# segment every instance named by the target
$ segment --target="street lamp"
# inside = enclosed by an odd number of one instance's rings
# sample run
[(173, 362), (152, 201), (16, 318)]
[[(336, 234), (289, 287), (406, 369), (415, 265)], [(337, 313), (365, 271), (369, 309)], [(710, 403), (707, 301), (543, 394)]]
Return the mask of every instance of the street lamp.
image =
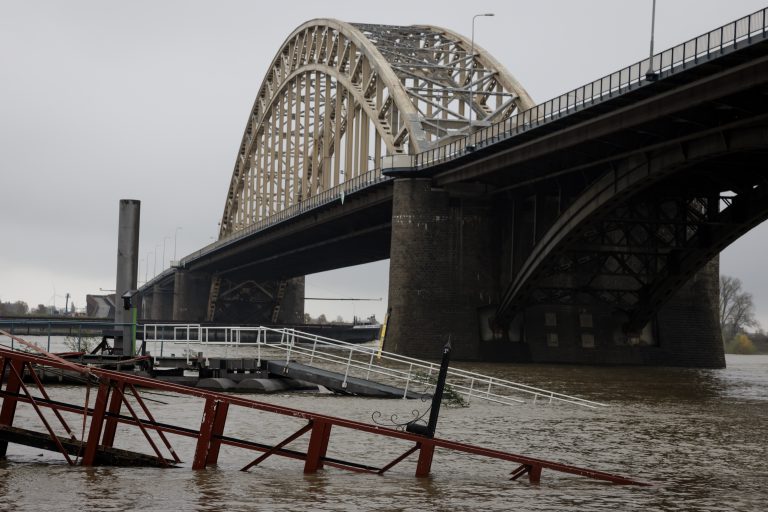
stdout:
[(147, 255), (145, 269), (145, 282), (144, 280), (145, 286), (148, 281), (148, 270), (150, 258), (149, 258), (151, 254), (154, 254), (151, 251), (147, 253)]
[(471, 44), (469, 67), (469, 111), (469, 125), (471, 130), (473, 119), (473, 95), (474, 55), (474, 45), (475, 23), (476, 18), (481, 17), (490, 17), (494, 16), (494, 13), (486, 13), (484, 14), (477, 14), (473, 16), (472, 21)]
[(173, 259), (176, 260), (177, 260), (176, 254), (177, 255), (176, 251), (177, 247), (177, 239), (178, 231), (182, 229), (181, 227), (176, 227), (174, 235), (174, 255)]
[(166, 240), (170, 240), (170, 238), (169, 236), (165, 236), (163, 240), (163, 256), (161, 264), (161, 273), (165, 267), (165, 251), (166, 243), (165, 245)]
[(655, 72), (653, 64), (654, 50), (654, 42), (655, 22), (656, 0), (652, 0), (652, 21), (651, 30), (650, 49), (649, 64), (648, 69), (645, 76), (647, 81), (656, 81), (658, 78), (658, 74)]
[(156, 266), (157, 260), (157, 258), (156, 257), (160, 247), (159, 244), (155, 246), (156, 247), (154, 255), (154, 264), (153, 271), (154, 275), (153, 277), (157, 276)]

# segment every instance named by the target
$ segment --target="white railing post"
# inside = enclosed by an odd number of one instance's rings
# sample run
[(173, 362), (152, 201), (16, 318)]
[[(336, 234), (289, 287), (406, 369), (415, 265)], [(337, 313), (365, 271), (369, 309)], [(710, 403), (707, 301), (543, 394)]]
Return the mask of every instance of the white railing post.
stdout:
[[(286, 363), (289, 363), (290, 361), (290, 357), (292, 349), (292, 343), (291, 345), (289, 342), (288, 347), (286, 354)], [(281, 336), (281, 345), (284, 344)]]
[(406, 382), (404, 388), (403, 399), (407, 398), (407, 396), (408, 390), (412, 375), (413, 364), (412, 362), (409, 366), (409, 370), (406, 377)]
[(347, 388), (347, 381), (351, 365), (352, 355), (353, 351), (354, 350), (350, 349), (347, 361), (347, 364), (345, 372), (344, 379), (342, 383), (342, 388), (345, 389)]
[(372, 366), (375, 353), (375, 352), (376, 351), (372, 350), (371, 351), (366, 377), (366, 381), (370, 379), (370, 374)]

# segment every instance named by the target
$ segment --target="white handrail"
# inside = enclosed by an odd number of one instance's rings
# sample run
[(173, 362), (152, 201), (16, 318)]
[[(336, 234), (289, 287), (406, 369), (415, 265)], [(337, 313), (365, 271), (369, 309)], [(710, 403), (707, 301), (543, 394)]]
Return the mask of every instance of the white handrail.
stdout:
[[(355, 377), (370, 380), (371, 375), (390, 381), (404, 387), (404, 397), (415, 383), (428, 384), (440, 366), (436, 363), (384, 351), (379, 352), (377, 348), (354, 344), (289, 328), (223, 326), (219, 327), (209, 327), (196, 324), (144, 324), (145, 343), (161, 343), (161, 354), (163, 343), (198, 343), (205, 345), (251, 347), (257, 348), (258, 364), (267, 356), (262, 353), (262, 348), (272, 349), (279, 359), (303, 361), (312, 366), (333, 365), (335, 370), (344, 374), (343, 388), (350, 378)], [(591, 408), (605, 407), (605, 404), (516, 382), (505, 380), (458, 368), (449, 368), (446, 382), (454, 391), (470, 400), (474, 398), (501, 403), (524, 403), (523, 397), (532, 398), (535, 404), (539, 398), (546, 398), (549, 404), (555, 401)], [(197, 339), (190, 339), (189, 334), (197, 330)], [(186, 339), (179, 339), (179, 333), (187, 333)], [(243, 341), (243, 333), (251, 333)], [(170, 339), (165, 337), (170, 332)]]

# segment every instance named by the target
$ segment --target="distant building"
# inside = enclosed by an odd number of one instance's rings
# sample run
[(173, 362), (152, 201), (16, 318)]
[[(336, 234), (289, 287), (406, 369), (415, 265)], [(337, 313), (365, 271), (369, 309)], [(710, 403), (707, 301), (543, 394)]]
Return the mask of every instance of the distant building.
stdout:
[(86, 295), (86, 316), (92, 318), (114, 318), (115, 312), (115, 294), (111, 294), (107, 295)]

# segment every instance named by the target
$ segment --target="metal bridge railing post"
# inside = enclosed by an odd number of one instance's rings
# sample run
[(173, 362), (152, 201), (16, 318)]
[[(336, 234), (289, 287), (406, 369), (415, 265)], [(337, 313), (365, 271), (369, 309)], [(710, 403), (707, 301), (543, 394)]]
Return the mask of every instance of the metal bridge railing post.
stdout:
[[(286, 354), (286, 363), (289, 363), (292, 350), (292, 344), (288, 343), (288, 348)], [(281, 339), (281, 345), (284, 344), (282, 337)]]
[(317, 339), (315, 339), (313, 343), (312, 350), (310, 354), (310, 359), (309, 363), (310, 365), (313, 363), (315, 355), (317, 344)]
[(375, 353), (375, 352), (376, 351), (372, 350), (371, 351), (366, 377), (366, 381), (370, 379), (370, 374), (372, 366)]
[(404, 388), (403, 399), (407, 398), (408, 390), (409, 386), (412, 376), (413, 367), (413, 363), (410, 363), (408, 372), (406, 376), (406, 382)]
[(343, 383), (342, 381), (342, 388), (345, 389), (347, 388), (347, 382), (352, 360), (353, 349), (350, 349), (349, 352)]

